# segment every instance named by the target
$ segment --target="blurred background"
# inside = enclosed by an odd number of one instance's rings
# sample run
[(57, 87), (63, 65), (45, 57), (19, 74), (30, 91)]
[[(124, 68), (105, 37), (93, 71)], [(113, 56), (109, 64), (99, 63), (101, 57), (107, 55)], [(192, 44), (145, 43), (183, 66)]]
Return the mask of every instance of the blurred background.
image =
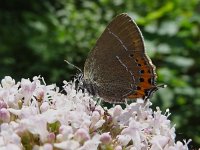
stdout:
[(127, 13), (136, 21), (144, 36), (147, 52), (153, 62), (157, 67), (158, 79), (158, 83), (164, 83), (168, 85), (168, 88), (162, 89), (157, 92), (152, 99), (153, 107), (159, 106), (163, 112), (168, 108), (172, 114), (170, 118), (176, 126), (177, 140), (187, 139), (191, 138), (193, 140), (190, 144), (190, 148), (197, 148), (200, 144), (200, 47), (200, 0), (192, 0), (188, 1), (178, 0), (156, 0), (152, 1), (148, 0), (117, 0), (113, 1), (105, 0), (43, 0), (44, 1), (34, 0), (25, 1), (19, 0), (0, 1), (0, 78), (9, 75), (18, 81), (22, 78), (31, 78), (36, 75), (42, 75), (48, 84), (55, 83), (60, 87), (63, 80), (70, 80), (77, 72), (77, 70), (64, 62), (65, 59), (83, 69), (83, 66), (88, 53), (95, 43), (97, 39), (114, 16), (123, 12)]

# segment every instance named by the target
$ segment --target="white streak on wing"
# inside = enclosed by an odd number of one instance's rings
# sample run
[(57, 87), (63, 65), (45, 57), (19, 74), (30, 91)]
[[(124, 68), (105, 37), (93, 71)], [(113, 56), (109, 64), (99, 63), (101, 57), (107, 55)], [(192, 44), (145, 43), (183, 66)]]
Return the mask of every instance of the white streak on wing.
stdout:
[(125, 50), (128, 51), (127, 47), (126, 47), (121, 39), (108, 28), (109, 33), (113, 35), (122, 45)]
[(127, 71), (129, 71), (127, 67), (121, 60), (119, 57), (120, 56), (116, 56), (117, 59), (123, 67), (125, 67)]
[[(125, 67), (128, 72), (130, 73), (133, 83), (135, 84), (135, 79), (133, 75), (133, 74), (121, 60), (119, 57), (120, 56), (116, 56), (117, 59), (123, 67)], [(125, 97), (132, 93), (135, 89), (133, 84), (130, 84), (131, 90), (127, 93), (122, 96)]]
[(135, 79), (133, 74), (127, 67), (121, 60), (119, 57), (120, 56), (116, 56), (117, 59), (124, 68), (125, 66), (125, 68), (131, 75), (133, 81), (135, 84)]

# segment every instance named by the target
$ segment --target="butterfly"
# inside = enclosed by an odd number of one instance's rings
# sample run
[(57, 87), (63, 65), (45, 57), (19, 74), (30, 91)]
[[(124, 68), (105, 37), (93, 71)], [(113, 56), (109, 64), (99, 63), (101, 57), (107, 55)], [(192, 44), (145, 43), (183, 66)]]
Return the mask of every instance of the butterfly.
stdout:
[(143, 37), (140, 30), (134, 21), (126, 14), (122, 13), (112, 20), (108, 25), (105, 30), (102, 34), (97, 41), (95, 46), (90, 52), (84, 66), (84, 71), (82, 81), (83, 88), (87, 89), (90, 94), (101, 97), (105, 101), (111, 103), (124, 103), (126, 99), (132, 99), (141, 98), (145, 100), (149, 99), (154, 92), (158, 90), (159, 87), (164, 87), (165, 85), (156, 86), (156, 82), (157, 76), (155, 71), (155, 67), (150, 59), (147, 55), (145, 51), (144, 42)]

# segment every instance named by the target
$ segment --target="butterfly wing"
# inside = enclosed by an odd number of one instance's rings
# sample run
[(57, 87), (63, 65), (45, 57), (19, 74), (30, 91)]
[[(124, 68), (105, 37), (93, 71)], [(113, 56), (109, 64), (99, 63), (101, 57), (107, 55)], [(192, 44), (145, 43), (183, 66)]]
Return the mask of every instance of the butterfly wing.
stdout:
[(145, 53), (143, 38), (139, 29), (137, 26), (127, 14), (121, 14), (115, 18), (106, 28), (105, 30), (97, 41), (96, 44), (90, 53), (85, 63), (84, 70), (84, 80), (86, 88), (91, 92), (89, 93), (97, 94), (101, 97), (106, 101), (113, 103), (117, 103), (124, 102), (124, 98), (144, 98), (148, 91), (154, 87), (155, 89), (155, 81), (156, 77), (155, 68), (151, 61)]

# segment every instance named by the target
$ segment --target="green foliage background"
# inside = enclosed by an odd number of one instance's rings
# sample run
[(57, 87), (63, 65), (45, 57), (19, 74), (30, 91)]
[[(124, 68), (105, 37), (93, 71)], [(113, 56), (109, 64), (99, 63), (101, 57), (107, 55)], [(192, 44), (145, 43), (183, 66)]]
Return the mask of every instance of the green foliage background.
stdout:
[(93, 1), (89, 0), (42, 0), (44, 1), (34, 0), (24, 1), (18, 0), (0, 1), (0, 4), (0, 74), (0, 78), (9, 75), (18, 81), (22, 78), (31, 78), (35, 75), (42, 75), (48, 83), (56, 83), (61, 86), (63, 80), (68, 80), (78, 71), (64, 62), (65, 58), (70, 62), (82, 68), (88, 52), (92, 48), (108, 22), (119, 13), (126, 12), (137, 22), (144, 36), (147, 52), (157, 67), (158, 79), (158, 83), (166, 83), (168, 87), (157, 92), (152, 101), (154, 106), (160, 106), (163, 111), (169, 107), (172, 114), (171, 118), (176, 125), (177, 133), (177, 139), (190, 138), (194, 141), (190, 144), (192, 148), (199, 147), (200, 143), (200, 56), (200, 0), (192, 0), (188, 1), (180, 0), (156, 0), (152, 1), (148, 0), (114, 0), (116, 1), (102, 0)]

